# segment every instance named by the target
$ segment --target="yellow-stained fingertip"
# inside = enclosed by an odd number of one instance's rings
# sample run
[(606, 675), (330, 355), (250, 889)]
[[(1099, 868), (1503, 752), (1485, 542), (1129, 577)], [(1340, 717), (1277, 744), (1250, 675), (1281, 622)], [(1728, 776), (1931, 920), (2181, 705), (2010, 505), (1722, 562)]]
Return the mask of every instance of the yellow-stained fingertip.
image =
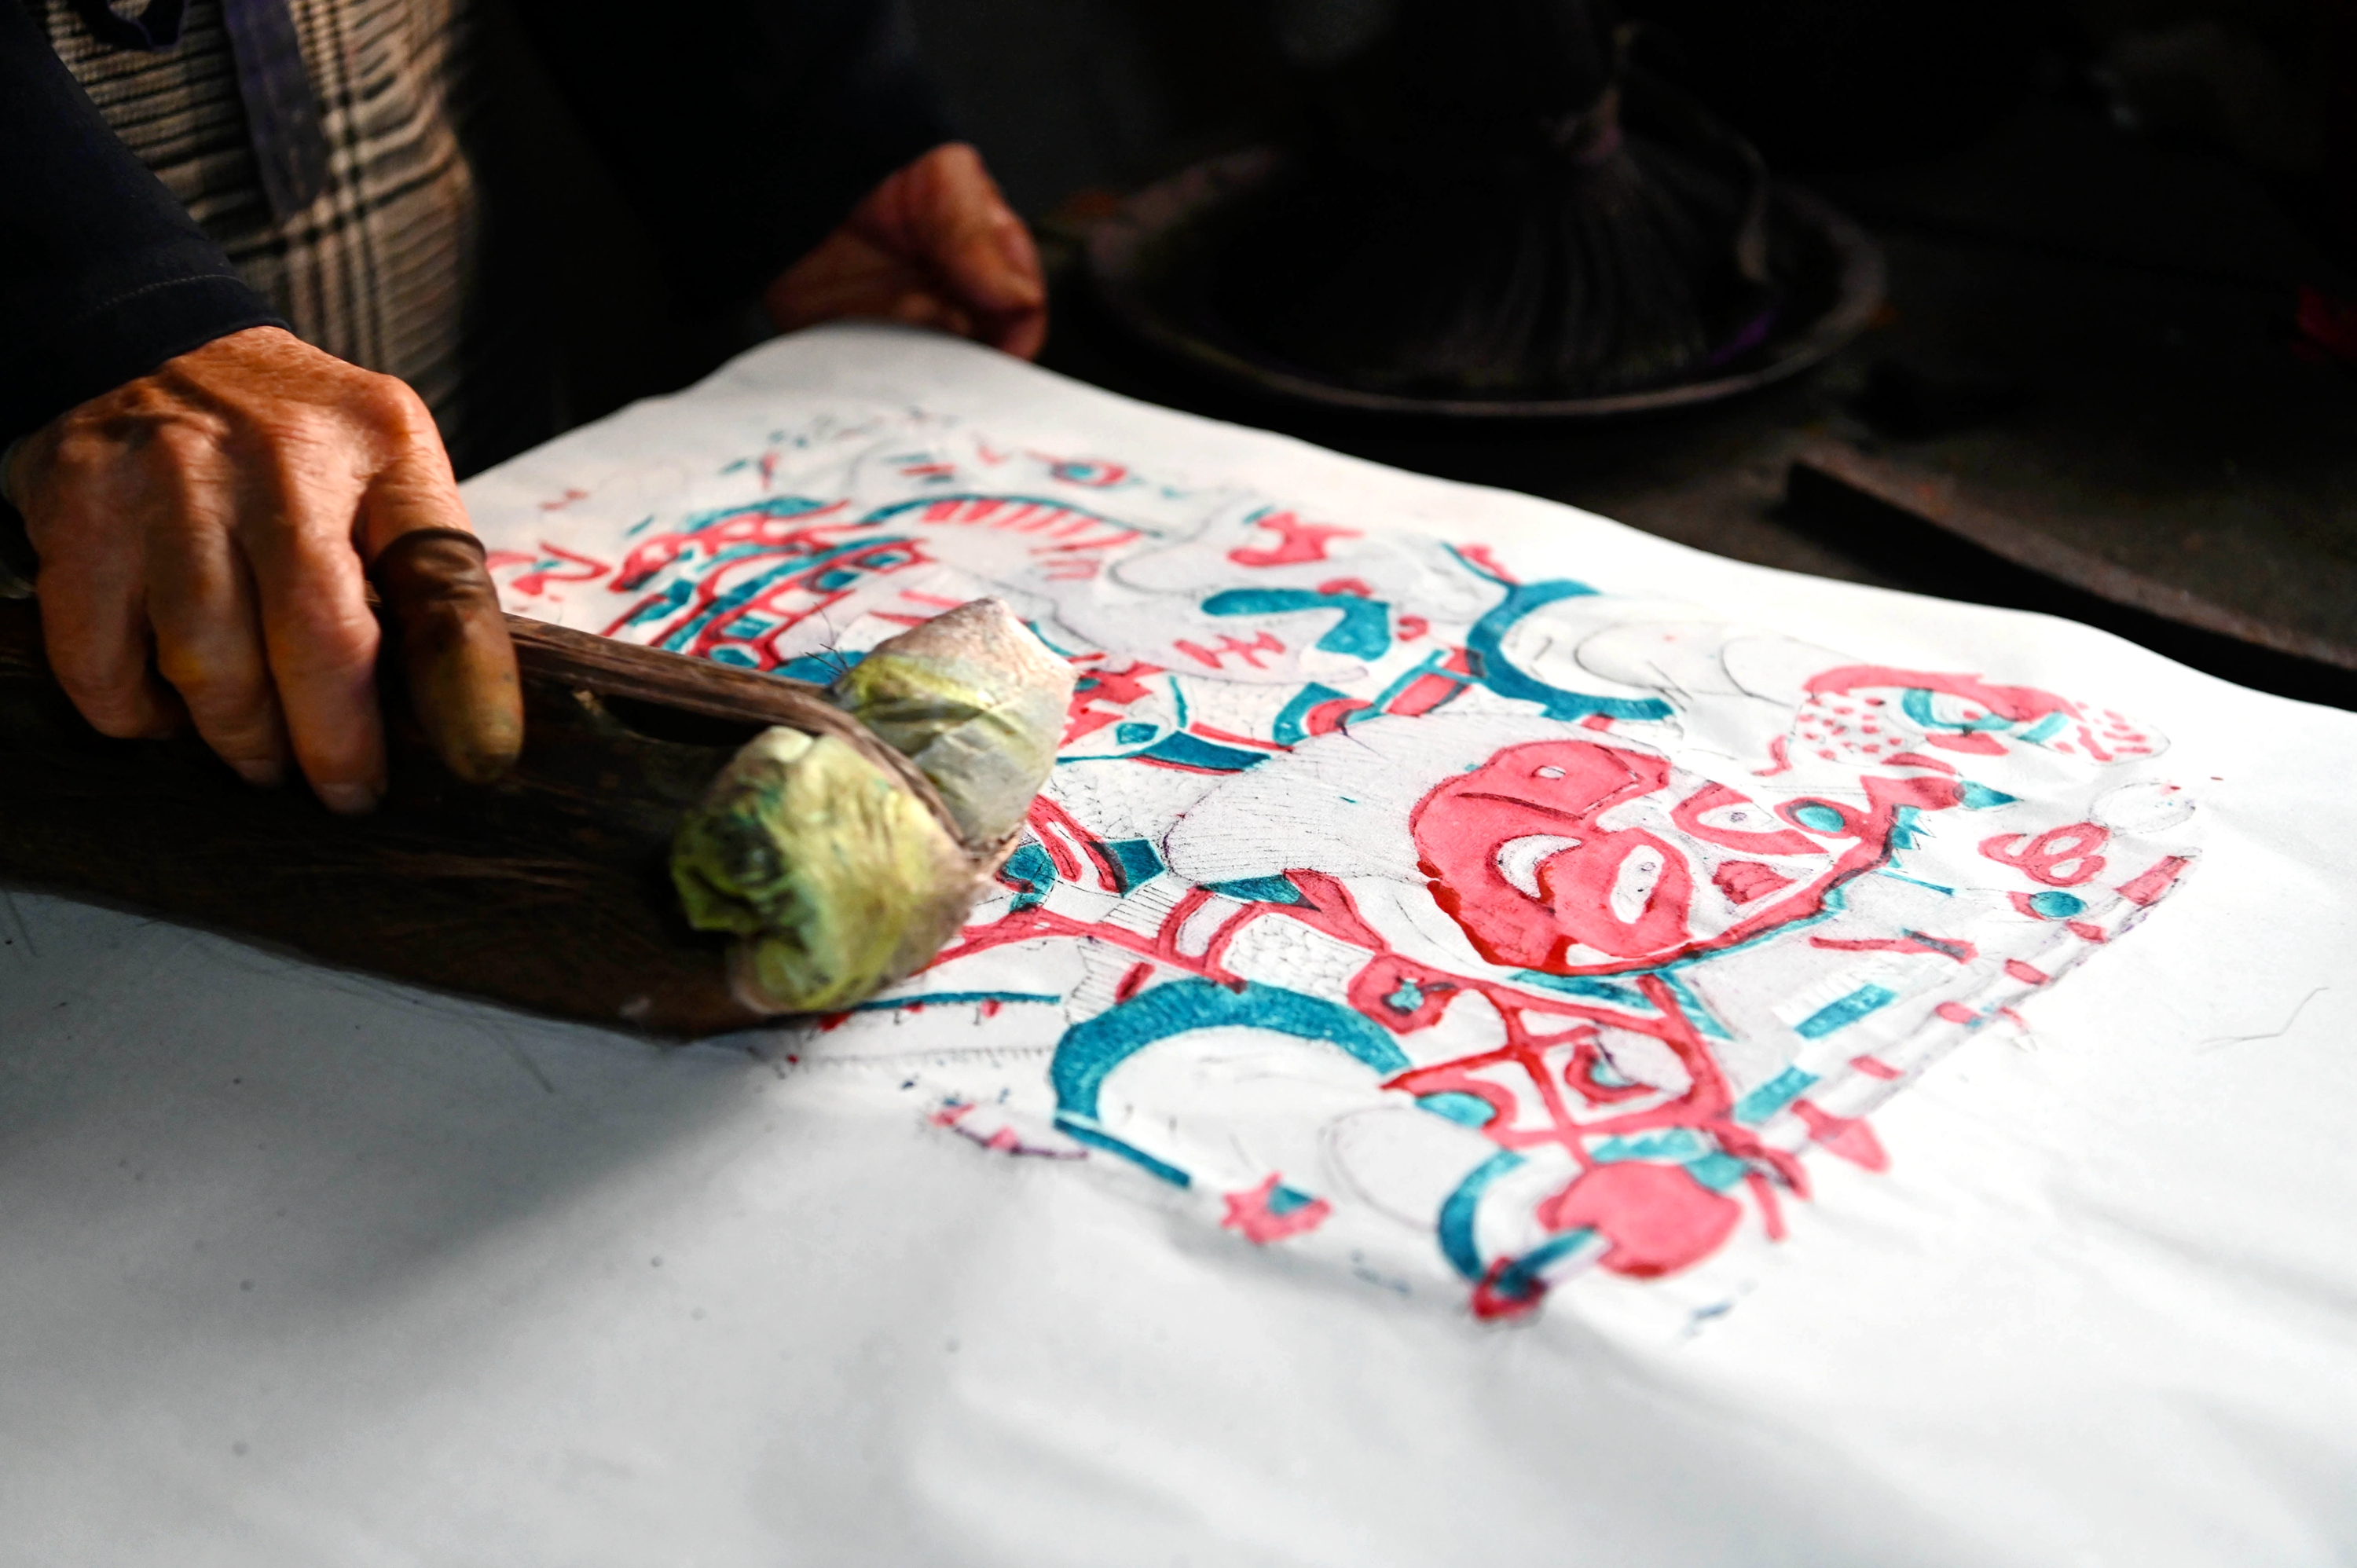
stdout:
[(503, 776), (521, 757), (525, 739), (523, 700), (514, 651), (479, 541), (461, 529), (426, 528), (400, 534), (382, 551), (369, 571), (382, 600), (399, 652), (414, 713), (437, 756), (454, 776), (468, 783), (487, 784)]

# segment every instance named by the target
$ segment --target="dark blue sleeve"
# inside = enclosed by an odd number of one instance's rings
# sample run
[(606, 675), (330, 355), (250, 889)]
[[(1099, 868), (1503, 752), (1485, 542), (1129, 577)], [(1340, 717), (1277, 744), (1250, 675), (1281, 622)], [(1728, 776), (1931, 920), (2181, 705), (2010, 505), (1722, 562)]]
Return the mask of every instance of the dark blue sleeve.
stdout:
[(646, 220), (686, 304), (706, 308), (749, 296), (825, 237), (885, 176), (952, 137), (915, 59), (913, 34), (899, 0), (674, 0), (654, 6), (639, 0), (517, 0), (525, 29), (603, 157)]
[(0, 0), (0, 446), (80, 403), (151, 371), (164, 360), (231, 332), (259, 325), (285, 325), (146, 168), (115, 138), (18, 0)]

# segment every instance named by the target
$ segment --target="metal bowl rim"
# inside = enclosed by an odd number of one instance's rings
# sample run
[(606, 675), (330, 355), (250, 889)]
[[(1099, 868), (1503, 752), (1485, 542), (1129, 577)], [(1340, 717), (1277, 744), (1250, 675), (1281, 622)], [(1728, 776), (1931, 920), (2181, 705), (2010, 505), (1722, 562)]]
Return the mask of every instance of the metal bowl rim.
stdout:
[(1196, 335), (1174, 320), (1153, 301), (1137, 264), (1144, 248), (1264, 181), (1278, 168), (1282, 155), (1262, 146), (1204, 160), (1130, 196), (1117, 211), (1092, 224), (1084, 238), (1084, 260), (1096, 293), (1125, 328), (1163, 350), (1252, 388), (1332, 407), (1378, 413), (1482, 419), (1597, 419), (1631, 415), (1717, 401), (1781, 381), (1823, 361), (1862, 332), (1884, 300), (1887, 273), (1880, 247), (1857, 224), (1813, 193), (1781, 180), (1770, 184), (1775, 201), (1818, 234), (1838, 260), (1835, 301), (1799, 334), (1782, 340), (1770, 361), (1737, 374), (1598, 397), (1557, 399), (1425, 398), (1349, 388), (1255, 360)]

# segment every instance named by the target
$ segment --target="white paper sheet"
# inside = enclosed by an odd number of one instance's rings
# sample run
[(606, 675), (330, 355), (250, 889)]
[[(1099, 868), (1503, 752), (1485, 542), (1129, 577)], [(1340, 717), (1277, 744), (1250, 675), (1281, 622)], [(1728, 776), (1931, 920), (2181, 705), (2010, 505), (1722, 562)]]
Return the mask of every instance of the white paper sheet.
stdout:
[[(1548, 503), (1426, 479), (1108, 397), (962, 344), (883, 328), (834, 328), (761, 349), (693, 393), (577, 432), (468, 488), (511, 599), (539, 614), (765, 665), (855, 653), (938, 602), (996, 590), (1095, 671), (1036, 840), (952, 960), (845, 1021), (673, 1051), (300, 965), (215, 939), (19, 892), (0, 904), (0, 1224), (9, 1264), (0, 1292), (0, 1561), (430, 1563), (1127, 1562), (2329, 1563), (2357, 1551), (2357, 1250), (2348, 1244), (2357, 847), (2336, 789), (2357, 762), (2357, 718), (2235, 690), (2084, 628), (1739, 566)], [(1496, 800), (1586, 788), (1544, 817)]]

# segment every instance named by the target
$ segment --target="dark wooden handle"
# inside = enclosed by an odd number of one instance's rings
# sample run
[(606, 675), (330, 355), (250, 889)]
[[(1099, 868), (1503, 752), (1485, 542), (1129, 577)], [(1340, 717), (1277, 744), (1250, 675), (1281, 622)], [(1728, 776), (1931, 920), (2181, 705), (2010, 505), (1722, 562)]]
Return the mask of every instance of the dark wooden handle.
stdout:
[[(885, 744), (856, 718), (834, 706), (817, 685), (608, 639), (510, 614), (505, 618), (524, 682), (565, 686), (706, 717), (755, 726), (785, 725), (813, 736), (833, 736), (853, 746), (914, 793), (961, 843), (953, 819), (932, 783), (907, 757)], [(48, 675), (37, 600), (0, 600), (0, 673)], [(970, 852), (987, 857), (1000, 845), (968, 845)]]
[(883, 743), (857, 719), (833, 704), (821, 686), (616, 640), (509, 614), (507, 620), (521, 671), (527, 681), (544, 681), (707, 717), (763, 726), (783, 725), (814, 736), (832, 736), (847, 742), (893, 775), (922, 800), (955, 839), (963, 842), (936, 788), (906, 757)]

